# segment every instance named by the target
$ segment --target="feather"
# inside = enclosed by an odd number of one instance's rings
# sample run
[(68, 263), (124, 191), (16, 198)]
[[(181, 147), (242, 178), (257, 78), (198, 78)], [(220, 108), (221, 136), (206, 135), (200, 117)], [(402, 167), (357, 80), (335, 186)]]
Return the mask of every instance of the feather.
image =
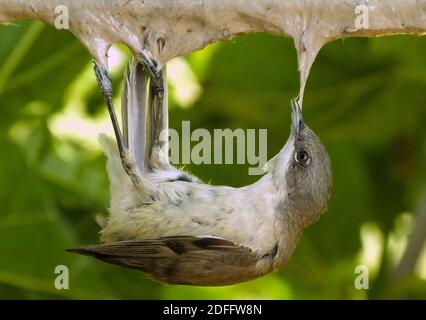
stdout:
[(137, 60), (133, 60), (128, 68), (125, 78), (121, 104), (122, 106), (122, 115), (124, 139), (130, 153), (134, 158), (141, 173), (147, 168), (146, 156), (146, 133), (148, 129), (146, 125), (147, 109), (147, 102), (148, 90), (147, 86), (148, 80), (148, 75), (146, 69)]
[(252, 279), (266, 272), (257, 267), (260, 257), (249, 248), (237, 244), (222, 238), (212, 237), (175, 236), (152, 240), (142, 240), (122, 241), (104, 244), (88, 246), (75, 249), (68, 249), (67, 251), (84, 255), (91, 256), (103, 261), (125, 267), (142, 271), (157, 280), (171, 284), (199, 285), (210, 286), (228, 285)]

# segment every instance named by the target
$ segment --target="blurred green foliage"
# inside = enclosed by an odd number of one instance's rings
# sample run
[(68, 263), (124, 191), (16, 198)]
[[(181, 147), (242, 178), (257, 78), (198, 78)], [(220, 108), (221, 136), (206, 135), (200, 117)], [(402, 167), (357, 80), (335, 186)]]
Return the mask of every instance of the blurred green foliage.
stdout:
[[(68, 32), (56, 30), (40, 23), (19, 22), (15, 25), (0, 26), (0, 212), (0, 299), (91, 298), (97, 299), (120, 298), (136, 299), (179, 298), (258, 298), (263, 299), (322, 298), (426, 298), (426, 254), (419, 262), (415, 273), (399, 281), (388, 276), (400, 257), (410, 229), (400, 227), (407, 219), (412, 222), (412, 211), (421, 192), (426, 186), (426, 38), (402, 36), (388, 38), (339, 40), (329, 44), (322, 49), (311, 71), (304, 102), (305, 119), (321, 138), (330, 154), (334, 170), (334, 189), (328, 212), (305, 232), (290, 262), (278, 272), (248, 283), (222, 288), (204, 288), (164, 285), (153, 282), (140, 273), (64, 252), (65, 248), (97, 242), (99, 229), (94, 220), (95, 215), (106, 211), (109, 196), (104, 157), (94, 140), (96, 123), (109, 124), (101, 95), (91, 71), (90, 57), (83, 46)], [(179, 83), (170, 82), (170, 126), (180, 131), (181, 121), (190, 119), (192, 128), (268, 128), (268, 158), (277, 153), (288, 137), (290, 120), (289, 100), (298, 94), (298, 75), (295, 51), (291, 39), (263, 34), (252, 34), (210, 46), (184, 59), (201, 91), (196, 101), (189, 106), (180, 103), (178, 97)], [(241, 186), (255, 181), (257, 177), (247, 175), (247, 165), (188, 165), (188, 169), (201, 178), (214, 184)], [(355, 265), (370, 264), (370, 290), (358, 290), (354, 288)], [(70, 272), (70, 290), (56, 290), (54, 286), (56, 265), (68, 265)], [(75, 116), (89, 124), (89, 135), (64, 120)], [(124, 63), (112, 73), (118, 98)]]

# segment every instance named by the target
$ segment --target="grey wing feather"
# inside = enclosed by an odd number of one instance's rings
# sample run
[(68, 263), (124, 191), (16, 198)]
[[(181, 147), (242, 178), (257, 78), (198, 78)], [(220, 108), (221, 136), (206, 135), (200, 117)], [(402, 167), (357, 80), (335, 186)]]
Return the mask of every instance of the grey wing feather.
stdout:
[(76, 253), (95, 257), (106, 262), (142, 271), (160, 281), (172, 284), (177, 284), (211, 286), (227, 285), (237, 283), (255, 278), (264, 273), (255, 268), (259, 258), (250, 248), (242, 246), (221, 238), (209, 237), (178, 236), (180, 237), (167, 237), (155, 240), (122, 241), (66, 250)]

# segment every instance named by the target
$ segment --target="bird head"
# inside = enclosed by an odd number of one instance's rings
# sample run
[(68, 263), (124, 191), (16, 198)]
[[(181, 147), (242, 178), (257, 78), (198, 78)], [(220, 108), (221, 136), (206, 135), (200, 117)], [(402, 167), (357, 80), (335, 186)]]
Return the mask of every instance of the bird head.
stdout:
[(326, 211), (328, 201), (330, 197), (332, 185), (332, 175), (330, 159), (325, 149), (317, 135), (304, 123), (301, 106), (297, 100), (291, 100), (292, 112), (292, 123), (290, 136), (286, 144), (277, 156), (276, 160), (272, 169), (275, 185), (281, 190), (280, 207), (280, 211), (294, 218), (294, 221), (299, 221), (306, 227), (316, 221), (322, 213)]

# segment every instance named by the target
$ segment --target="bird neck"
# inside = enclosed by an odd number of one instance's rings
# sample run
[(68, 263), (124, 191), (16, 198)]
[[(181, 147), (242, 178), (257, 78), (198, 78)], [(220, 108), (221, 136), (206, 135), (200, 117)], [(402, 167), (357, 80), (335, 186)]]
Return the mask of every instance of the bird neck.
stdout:
[(313, 223), (319, 218), (321, 214), (316, 207), (310, 204), (314, 203), (310, 197), (310, 193), (307, 193), (305, 189), (297, 188), (293, 186), (291, 181), (288, 181), (287, 172), (288, 164), (290, 160), (291, 154), (288, 150), (286, 145), (275, 157), (268, 162), (267, 173), (258, 182), (257, 189), (264, 189), (275, 196), (272, 196), (276, 212), (283, 216), (286, 221), (285, 224), (293, 226), (297, 230), (301, 231)]

